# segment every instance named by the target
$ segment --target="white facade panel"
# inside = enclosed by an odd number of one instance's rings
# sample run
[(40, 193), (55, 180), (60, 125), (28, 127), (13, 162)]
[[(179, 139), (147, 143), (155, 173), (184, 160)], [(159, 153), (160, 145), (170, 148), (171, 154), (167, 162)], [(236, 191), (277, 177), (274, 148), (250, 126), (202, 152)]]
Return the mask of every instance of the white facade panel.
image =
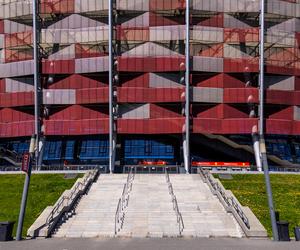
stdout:
[(198, 26), (193, 26), (192, 34), (192, 39), (194, 40), (206, 42), (214, 42), (219, 43), (223, 42), (224, 38), (224, 35), (223, 28), (214, 27)]
[(5, 3), (7, 4), (0, 5), (0, 19), (5, 19), (17, 17), (21, 16), (32, 15), (32, 0), (18, 0), (18, 1), (11, 2), (13, 1), (7, 2)]
[(88, 58), (76, 59), (75, 62), (75, 73), (82, 73), (97, 72), (101, 72), (108, 71), (108, 57), (97, 57), (93, 58)]
[(53, 29), (48, 29), (42, 30), (41, 35), (41, 43), (51, 44), (54, 43), (65, 44), (80, 43), (84, 43), (102, 41), (107, 41), (108, 39), (108, 26), (99, 26), (101, 27), (96, 27), (77, 29), (59, 29), (61, 30)]
[(193, 59), (193, 70), (198, 71), (217, 72), (223, 72), (223, 58), (206, 57), (198, 56), (194, 56)]
[(5, 80), (5, 92), (9, 93), (16, 92), (30, 92), (34, 91), (34, 87), (33, 84), (29, 84), (22, 82), (18, 81), (8, 78), (6, 79)]
[(76, 102), (76, 90), (68, 89), (46, 89), (48, 90), (43, 90), (43, 104), (75, 104)]
[(223, 89), (219, 88), (213, 88), (197, 87), (193, 87), (193, 101), (195, 102), (214, 103), (222, 103), (223, 101)]
[(108, 10), (108, 0), (75, 0), (75, 13), (93, 12), (96, 11), (103, 11)]
[(165, 26), (151, 27), (149, 28), (150, 32), (150, 41), (161, 41), (180, 40), (184, 40), (185, 38), (185, 26), (183, 25), (176, 25), (172, 26)]
[(121, 118), (128, 119), (150, 119), (150, 104), (138, 105), (140, 104), (123, 104), (119, 106), (119, 111)]
[(32, 75), (33, 73), (33, 60), (27, 60), (29, 61), (11, 62), (13, 63), (0, 64), (0, 75), (2, 78), (11, 77), (21, 76)]
[(150, 0), (117, 0), (117, 9), (122, 10), (131, 10), (144, 11), (148, 11), (150, 6), (149, 3)]

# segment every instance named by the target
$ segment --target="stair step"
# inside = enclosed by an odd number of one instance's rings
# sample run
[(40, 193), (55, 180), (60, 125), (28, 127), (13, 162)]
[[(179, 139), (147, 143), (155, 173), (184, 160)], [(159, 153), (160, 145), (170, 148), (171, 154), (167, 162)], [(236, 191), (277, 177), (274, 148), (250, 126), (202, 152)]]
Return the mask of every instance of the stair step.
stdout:
[[(124, 208), (125, 217), (123, 226), (118, 233), (116, 237), (179, 237), (179, 226), (177, 222), (177, 217), (173, 207), (172, 199), (166, 181), (165, 175), (136, 174), (134, 179), (128, 202), (128, 206)], [(182, 233), (183, 237), (242, 237), (241, 230), (232, 215), (226, 212), (216, 196), (212, 194), (208, 186), (201, 179), (198, 175), (169, 175), (182, 217), (185, 227)], [(71, 213), (69, 218), (57, 228), (54, 237), (115, 237), (115, 211), (125, 183), (127, 179), (127, 175), (123, 174), (104, 174), (99, 177), (97, 182), (93, 184), (88, 194), (83, 196), (75, 210), (75, 214)]]

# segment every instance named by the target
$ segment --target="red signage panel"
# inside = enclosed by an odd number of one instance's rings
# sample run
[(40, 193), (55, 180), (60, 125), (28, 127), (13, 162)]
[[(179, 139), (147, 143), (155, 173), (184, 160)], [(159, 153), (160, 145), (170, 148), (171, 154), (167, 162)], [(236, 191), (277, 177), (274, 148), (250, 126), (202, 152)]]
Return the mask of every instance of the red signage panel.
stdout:
[(21, 167), (22, 171), (23, 171), (27, 173), (28, 173), (30, 161), (30, 155), (29, 153), (25, 153), (23, 154), (22, 163), (22, 169)]

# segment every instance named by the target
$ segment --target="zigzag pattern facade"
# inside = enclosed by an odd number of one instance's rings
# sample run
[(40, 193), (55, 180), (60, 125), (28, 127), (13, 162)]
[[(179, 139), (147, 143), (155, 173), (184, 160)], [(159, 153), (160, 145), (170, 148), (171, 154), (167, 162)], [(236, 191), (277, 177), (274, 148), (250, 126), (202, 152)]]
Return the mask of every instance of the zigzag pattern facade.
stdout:
[[(115, 93), (118, 105), (116, 129), (118, 135), (174, 135), (180, 137), (184, 130), (185, 117), (182, 111), (185, 100), (185, 87), (183, 83), (185, 55), (185, 0), (116, 0), (114, 4), (115, 23), (113, 36), (118, 76)], [(41, 61), (41, 83), (43, 94), (41, 108), (42, 135), (46, 137), (60, 136), (69, 137), (91, 135), (107, 136), (109, 132), (108, 70), (109, 66), (108, 53), (109, 28), (108, 23), (108, 0), (41, 0), (39, 10), (41, 21), (40, 44), (43, 54)], [(255, 113), (258, 113), (259, 34), (259, 0), (191, 0), (190, 34), (191, 72), (190, 76), (191, 92), (191, 134), (210, 133), (227, 135), (236, 134), (250, 135), (257, 122), (256, 115), (249, 117), (249, 103)], [(298, 135), (300, 131), (300, 64), (299, 60), (300, 24), (300, 2), (296, 0), (267, 0), (266, 8), (265, 81), (267, 86), (266, 93), (266, 133), (274, 135)], [(0, 0), (0, 138), (28, 138), (34, 133), (34, 105), (32, 27), (32, 4), (30, 0)]]

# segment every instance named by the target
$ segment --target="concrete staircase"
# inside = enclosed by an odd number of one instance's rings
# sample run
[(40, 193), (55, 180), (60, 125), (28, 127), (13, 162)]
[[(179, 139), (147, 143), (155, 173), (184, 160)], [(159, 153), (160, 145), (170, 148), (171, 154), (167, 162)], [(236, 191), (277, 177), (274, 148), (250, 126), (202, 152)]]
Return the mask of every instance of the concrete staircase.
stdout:
[[(125, 217), (123, 228), (118, 232), (117, 236), (122, 237), (175, 237), (179, 236), (179, 227), (176, 218), (176, 214), (173, 209), (173, 205), (166, 181), (165, 175), (156, 175), (136, 174), (134, 180), (128, 206), (125, 211)], [(201, 179), (199, 175), (170, 175), (170, 179), (178, 202), (179, 210), (182, 215), (185, 228), (182, 233), (183, 236), (190, 237), (243, 237), (242, 231), (232, 215), (226, 212), (217, 198), (212, 194), (207, 185)], [(116, 174), (114, 175), (101, 175), (96, 183), (94, 183), (88, 194), (82, 198), (75, 211), (75, 215), (62, 224), (55, 232), (54, 237), (114, 237), (115, 211), (125, 183), (128, 175)]]
[(100, 175), (97, 182), (93, 184), (88, 194), (83, 197), (82, 198), (75, 211), (75, 215), (70, 218), (61, 225), (56, 231), (53, 237), (113, 237), (115, 228), (115, 212), (119, 198), (122, 192), (124, 183), (126, 183), (127, 175)]
[(200, 176), (195, 174), (196, 175), (170, 175), (170, 180), (173, 186), (174, 192), (176, 194), (179, 208), (182, 215), (185, 227), (182, 234), (183, 236), (198, 237), (242, 237), (243, 235), (242, 230), (231, 213), (227, 213), (217, 197), (212, 194), (208, 186), (201, 180)]
[(126, 211), (125, 216), (124, 226), (118, 234), (119, 236), (132, 237), (175, 237), (179, 234), (177, 221), (175, 211), (174, 213), (171, 197), (168, 191), (165, 175), (160, 174), (154, 175), (135, 175), (132, 191), (130, 195), (129, 205)]

